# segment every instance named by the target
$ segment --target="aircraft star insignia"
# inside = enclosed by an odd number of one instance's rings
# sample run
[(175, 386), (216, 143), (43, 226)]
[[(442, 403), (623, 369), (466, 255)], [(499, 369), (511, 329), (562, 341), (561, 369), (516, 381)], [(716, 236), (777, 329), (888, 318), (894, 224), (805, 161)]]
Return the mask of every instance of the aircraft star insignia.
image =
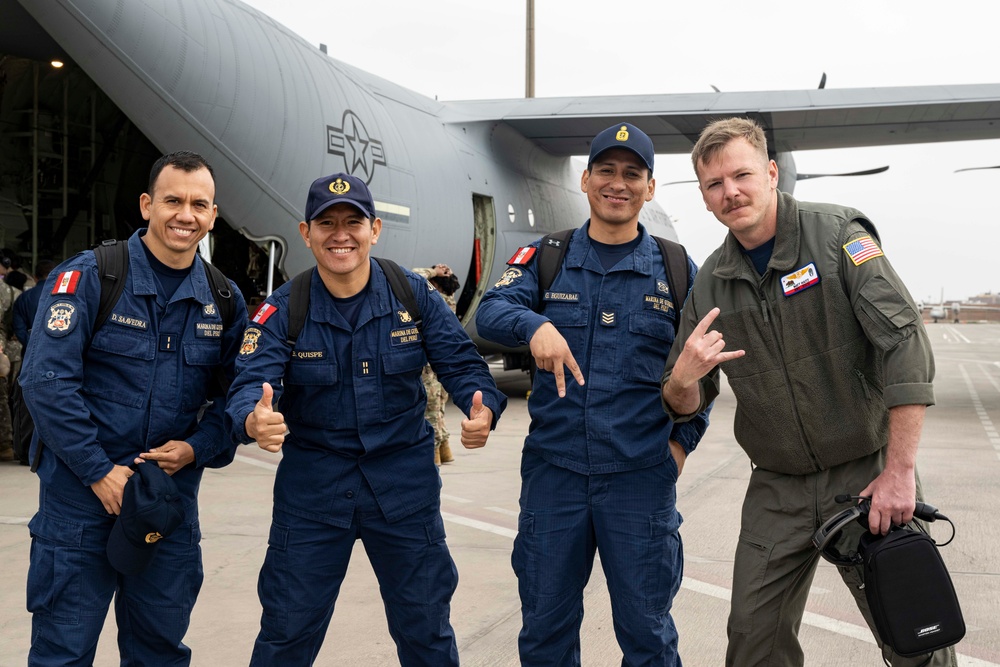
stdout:
[(344, 171), (364, 180), (367, 185), (371, 182), (376, 165), (387, 165), (382, 142), (371, 137), (359, 117), (349, 109), (344, 112), (341, 127), (327, 126), (328, 144), (328, 154), (344, 156)]

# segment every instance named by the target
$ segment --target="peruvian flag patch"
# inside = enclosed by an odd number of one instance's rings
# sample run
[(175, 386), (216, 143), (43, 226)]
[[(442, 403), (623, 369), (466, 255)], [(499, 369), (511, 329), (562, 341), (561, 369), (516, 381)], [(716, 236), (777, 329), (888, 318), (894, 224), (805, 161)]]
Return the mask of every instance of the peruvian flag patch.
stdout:
[(60, 273), (56, 280), (51, 295), (63, 294), (75, 294), (76, 289), (81, 275), (80, 271), (68, 271)]
[(519, 248), (511, 258), (507, 262), (508, 265), (524, 265), (529, 262), (536, 252), (537, 248), (529, 246)]
[(269, 303), (264, 303), (257, 311), (252, 320), (254, 323), (263, 324), (278, 310), (277, 307)]

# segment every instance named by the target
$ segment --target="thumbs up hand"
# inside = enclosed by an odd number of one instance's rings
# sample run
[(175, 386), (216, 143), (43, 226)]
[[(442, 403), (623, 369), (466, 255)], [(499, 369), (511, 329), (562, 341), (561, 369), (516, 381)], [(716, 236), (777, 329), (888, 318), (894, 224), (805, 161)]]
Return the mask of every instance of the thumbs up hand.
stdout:
[(482, 404), (482, 391), (476, 391), (474, 395), (468, 418), (463, 420), (461, 426), (461, 443), (468, 449), (473, 449), (485, 446), (492, 426), (493, 414), (490, 409)]
[(246, 419), (245, 428), (247, 435), (257, 441), (259, 447), (270, 452), (277, 452), (281, 449), (284, 439), (286, 430), (283, 415), (279, 412), (274, 411), (272, 406), (273, 390), (270, 384), (266, 382), (262, 384), (262, 396)]

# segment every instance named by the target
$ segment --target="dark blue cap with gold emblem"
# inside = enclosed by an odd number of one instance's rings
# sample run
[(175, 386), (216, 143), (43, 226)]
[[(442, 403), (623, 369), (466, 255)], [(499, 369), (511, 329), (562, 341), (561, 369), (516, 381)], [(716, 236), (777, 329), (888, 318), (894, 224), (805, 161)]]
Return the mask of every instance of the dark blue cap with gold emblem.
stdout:
[(112, 529), (106, 549), (110, 564), (121, 573), (130, 575), (139, 574), (148, 566), (156, 551), (160, 540), (168, 537), (184, 521), (184, 506), (182, 498), (173, 479), (154, 462), (139, 463), (124, 487), (121, 511)]
[(366, 184), (356, 177), (343, 173), (338, 173), (320, 178), (313, 182), (308, 194), (305, 211), (305, 218), (307, 222), (315, 219), (325, 210), (336, 203), (346, 203), (355, 206), (370, 220), (375, 219), (373, 198)]
[(619, 123), (604, 130), (595, 136), (592, 142), (588, 162), (588, 170), (590, 169), (594, 161), (602, 152), (614, 148), (621, 148), (632, 151), (644, 162), (652, 177), (654, 162), (654, 148), (651, 139), (640, 129), (629, 123)]

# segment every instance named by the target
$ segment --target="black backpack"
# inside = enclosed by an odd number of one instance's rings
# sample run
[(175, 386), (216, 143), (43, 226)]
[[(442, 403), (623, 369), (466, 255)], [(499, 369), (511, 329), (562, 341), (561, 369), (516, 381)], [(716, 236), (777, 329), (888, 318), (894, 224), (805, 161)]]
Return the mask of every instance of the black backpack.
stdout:
[[(660, 249), (674, 302), (674, 312), (679, 322), (679, 313), (688, 292), (688, 263), (686, 249), (680, 244), (657, 236), (653, 236)], [(551, 285), (559, 271), (568, 248), (569, 239), (576, 229), (568, 229), (546, 235), (540, 242), (538, 257), (538, 270), (539, 304), (543, 301), (544, 295)]]
[[(93, 249), (101, 282), (100, 301), (92, 335), (96, 334), (106, 321), (123, 293), (128, 272), (129, 256), (128, 242), (109, 239)], [(34, 430), (34, 423), (25, 403), (19, 382), (15, 381), (11, 397), (12, 432), (15, 451), (22, 464), (28, 464), (28, 452)], [(224, 330), (233, 324), (236, 313), (236, 304), (229, 281), (219, 269), (202, 258), (213, 297), (222, 318)], [(231, 383), (220, 367), (216, 367), (214, 374), (214, 386), (209, 394), (214, 396), (225, 396)], [(40, 441), (31, 469), (36, 472), (43, 446)]]
[[(310, 268), (295, 276), (290, 289), (287, 341), (293, 347), (304, 325), (309, 310), (311, 276), (314, 269)], [(372, 257), (379, 265), (385, 274), (391, 291), (413, 318), (413, 325), (419, 332), (422, 327), (422, 316), (412, 288), (401, 267), (393, 261), (386, 258)]]

